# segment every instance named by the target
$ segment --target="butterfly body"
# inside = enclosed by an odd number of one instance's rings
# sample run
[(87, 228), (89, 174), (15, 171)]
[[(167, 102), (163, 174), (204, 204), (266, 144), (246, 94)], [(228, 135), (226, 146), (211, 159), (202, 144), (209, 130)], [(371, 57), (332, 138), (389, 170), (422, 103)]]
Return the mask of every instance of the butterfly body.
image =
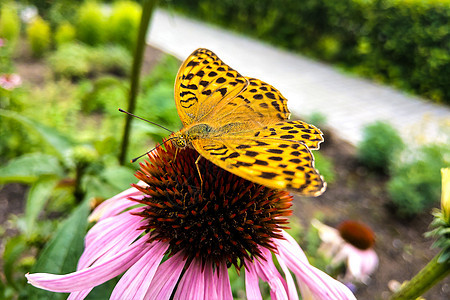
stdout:
[(318, 149), (319, 144), (323, 141), (322, 134), (317, 128), (302, 121), (288, 121), (290, 114), (286, 104), (287, 100), (275, 88), (260, 80), (243, 76), (225, 64), (212, 52), (206, 49), (198, 49), (192, 53), (180, 68), (175, 85), (175, 98), (178, 112), (184, 127), (173, 135), (172, 142), (179, 148), (190, 147), (196, 149), (199, 154), (224, 169), (248, 180), (273, 188), (289, 190), (302, 195), (316, 196), (322, 193), (326, 186), (322, 178), (314, 166), (314, 161), (310, 149)]

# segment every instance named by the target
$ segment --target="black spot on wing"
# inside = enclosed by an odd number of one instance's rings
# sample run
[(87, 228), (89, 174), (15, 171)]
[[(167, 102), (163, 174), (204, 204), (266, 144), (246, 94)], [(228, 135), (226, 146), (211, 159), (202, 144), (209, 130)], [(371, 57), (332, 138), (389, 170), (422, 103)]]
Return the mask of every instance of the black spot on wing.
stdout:
[(267, 149), (266, 152), (277, 154), (282, 154), (284, 151), (280, 149)]
[(249, 145), (240, 145), (235, 148), (237, 149), (247, 149), (253, 147)]
[(282, 157), (276, 156), (272, 156), (270, 157), (267, 158), (274, 161), (281, 161), (284, 159)]
[(223, 161), (224, 161), (230, 158), (235, 158), (240, 156), (240, 154), (236, 152), (232, 152), (232, 153), (225, 157), (223, 157), (219, 158)]
[(266, 95), (266, 96), (271, 99), (275, 99), (275, 95), (271, 92), (268, 92), (264, 94)]
[(270, 164), (266, 161), (256, 159), (254, 163), (254, 164), (264, 166), (266, 166)]
[(260, 153), (253, 151), (246, 151), (245, 154), (246, 156), (255, 157)]
[(193, 61), (191, 61), (185, 66), (189, 67), (193, 67), (198, 65), (200, 63), (195, 61), (191, 60)]
[(263, 172), (258, 176), (265, 179), (272, 179), (276, 177), (277, 176), (279, 175), (277, 173), (269, 172)]

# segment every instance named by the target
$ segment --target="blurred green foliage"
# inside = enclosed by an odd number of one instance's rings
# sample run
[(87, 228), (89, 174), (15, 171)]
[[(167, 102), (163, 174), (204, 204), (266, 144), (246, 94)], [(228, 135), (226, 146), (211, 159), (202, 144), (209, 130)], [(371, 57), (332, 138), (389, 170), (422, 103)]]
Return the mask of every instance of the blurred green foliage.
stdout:
[(432, 1), (412, 0), (408, 1), (388, 0), (306, 0), (302, 1), (288, 0), (281, 2), (274, 0), (250, 0), (246, 1), (224, 0), (201, 0), (193, 2), (188, 0), (173, 0), (170, 7), (210, 22), (252, 35), (281, 47), (292, 49), (320, 59), (335, 63), (353, 71), (379, 81), (388, 83), (397, 87), (423, 95), (438, 102), (450, 102), (450, 87), (447, 82), (450, 77), (450, 32), (448, 24), (450, 17), (450, 3), (446, 1)]
[(136, 42), (141, 14), (141, 8), (138, 3), (131, 1), (121, 1), (113, 3), (112, 11), (107, 22), (107, 26), (106, 27), (108, 40), (113, 43), (120, 45), (132, 51), (134, 48)]
[(450, 165), (450, 149), (445, 145), (432, 145), (422, 147), (420, 150), (415, 152), (406, 162), (402, 161), (395, 164), (393, 168), (391, 178), (388, 184), (388, 191), (397, 214), (402, 217), (410, 218), (422, 212), (439, 203), (441, 182), (440, 169)]
[(106, 20), (101, 8), (100, 4), (94, 1), (85, 1), (79, 8), (77, 13), (76, 22), (76, 28), (77, 38), (82, 42), (92, 46), (98, 45), (104, 42), (106, 38)]
[(375, 171), (379, 171), (387, 174), (393, 163), (398, 159), (400, 154), (404, 147), (403, 141), (396, 130), (388, 123), (382, 121), (378, 121), (368, 125), (363, 129), (363, 138), (358, 147), (358, 157), (361, 163), (370, 169)]
[(131, 68), (132, 58), (129, 52), (120, 46), (114, 45), (108, 45), (92, 47), (79, 43), (65, 43), (49, 56), (48, 60), (51, 68), (57, 77), (65, 77), (74, 80), (82, 78), (86, 76), (95, 77), (102, 73), (108, 73), (120, 76), (124, 76), (128, 74)]
[(55, 42), (57, 47), (61, 47), (64, 44), (66, 44), (75, 40), (76, 32), (74, 26), (67, 22), (62, 22), (57, 28), (54, 36)]
[(55, 52), (49, 55), (48, 60), (50, 66), (55, 75), (58, 76), (74, 79), (85, 77), (89, 71), (90, 66), (87, 58), (89, 55), (89, 48), (80, 44), (72, 43), (63, 45)]
[(12, 3), (5, 3), (0, 6), (0, 38), (6, 39), (7, 44), (8, 42), (13, 49), (13, 45), (16, 43), (20, 33), (20, 20), (15, 5)]
[(50, 25), (44, 20), (38, 16), (31, 21), (27, 28), (27, 39), (30, 46), (31, 51), (34, 57), (41, 57), (44, 53), (44, 52), (50, 48), (50, 37), (51, 39)]
[(323, 176), (324, 180), (329, 184), (333, 183), (335, 181), (336, 173), (334, 169), (334, 165), (332, 160), (329, 158), (325, 156), (318, 151), (313, 151), (313, 153), (315, 160), (315, 168), (317, 168), (322, 176)]
[(41, 7), (39, 7), (39, 2), (46, 2), (48, 1), (35, 0), (32, 1), (34, 6), (38, 7), (39, 14), (45, 19), (49, 21), (52, 29), (55, 30), (59, 26), (65, 23), (75, 24), (77, 17), (77, 12), (84, 0), (65, 0), (51, 1), (50, 5), (44, 9)]
[[(56, 81), (46, 81), (42, 86), (25, 86), (12, 90), (0, 108), (0, 185), (16, 182), (29, 185), (29, 191), (25, 198), (25, 214), (11, 217), (10, 223), (19, 233), (15, 236), (2, 238), (5, 249), (2, 258), (6, 277), (0, 277), (0, 299), (13, 299), (14, 295), (29, 299), (35, 296), (39, 299), (47, 298), (48, 294), (36, 296), (44, 291), (29, 287), (25, 290), (26, 282), (24, 275), (36, 261), (35, 254), (40, 252), (47, 241), (57, 241), (62, 244), (49, 243), (45, 248), (44, 260), (39, 259), (36, 268), (56, 273), (68, 273), (74, 269), (81, 250), (78, 246), (83, 244), (89, 202), (94, 199), (103, 200), (120, 192), (136, 180), (133, 175), (136, 166), (119, 166), (117, 158), (122, 129), (125, 116), (117, 111), (117, 107), (125, 107), (129, 82), (123, 78), (104, 73), (106, 69), (102, 67), (96, 71), (96, 78), (73, 81), (62, 78)], [(180, 62), (171, 57), (164, 57), (151, 74), (144, 75), (137, 114), (153, 120), (167, 119), (164, 123), (174, 129), (180, 126), (175, 106), (166, 104), (173, 103), (173, 83)], [(133, 155), (139, 155), (151, 147), (153, 135), (160, 138), (169, 134), (149, 124), (136, 120), (133, 124), (132, 143)], [(86, 47), (83, 51), (95, 53), (99, 47)], [(55, 230), (59, 221), (69, 215), (68, 219)], [(45, 256), (52, 260), (52, 264), (45, 261)], [(129, 56), (129, 52), (121, 48), (123, 52)], [(52, 265), (57, 269), (46, 269)], [(100, 59), (97, 52), (96, 59)]]

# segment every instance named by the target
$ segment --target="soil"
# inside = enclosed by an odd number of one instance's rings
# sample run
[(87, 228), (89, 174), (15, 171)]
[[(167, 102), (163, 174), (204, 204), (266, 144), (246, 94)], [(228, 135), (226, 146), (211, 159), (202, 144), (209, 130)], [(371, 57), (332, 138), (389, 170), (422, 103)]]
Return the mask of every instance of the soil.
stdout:
[[(385, 187), (388, 177), (381, 175), (373, 174), (358, 164), (353, 146), (339, 139), (330, 131), (325, 131), (325, 141), (321, 146), (321, 152), (333, 160), (336, 172), (336, 179), (322, 196), (315, 198), (303, 198), (297, 197), (294, 201), (294, 210), (306, 229), (312, 217), (320, 213), (324, 222), (331, 226), (339, 224), (343, 220), (350, 219), (362, 221), (370, 226), (376, 234), (376, 243), (375, 248), (380, 260), (380, 264), (368, 286), (358, 286), (358, 290), (356, 295), (358, 299), (387, 299), (390, 294), (388, 287), (388, 281), (395, 280), (402, 282), (413, 277), (439, 251), (430, 249), (433, 241), (424, 237), (432, 218), (429, 211), (422, 214), (411, 220), (401, 220), (395, 216), (388, 205), (389, 199)], [(19, 184), (9, 184), (0, 188), (0, 226), (7, 227), (7, 218), (12, 214), (19, 214), (23, 212), (27, 187)], [(25, 53), (16, 60), (16, 70), (22, 77), (25, 84), (39, 85), (45, 82), (46, 76), (50, 76), (48, 69), (42, 61), (32, 59)], [(450, 277), (437, 284), (423, 296), (427, 299), (450, 299)], [(149, 46), (146, 50), (143, 69), (143, 73), (148, 73), (162, 55), (160, 51)]]

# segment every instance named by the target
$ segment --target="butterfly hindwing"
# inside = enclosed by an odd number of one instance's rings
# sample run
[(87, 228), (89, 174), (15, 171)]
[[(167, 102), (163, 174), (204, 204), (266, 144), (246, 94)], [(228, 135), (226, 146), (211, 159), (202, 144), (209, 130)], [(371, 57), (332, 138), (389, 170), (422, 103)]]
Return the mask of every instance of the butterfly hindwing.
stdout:
[(233, 138), (229, 137), (220, 139), (207, 139), (197, 140), (193, 142), (195, 149), (203, 156), (215, 164), (237, 175), (246, 179), (272, 188), (289, 190), (301, 195), (314, 196), (320, 195), (325, 188), (325, 184), (322, 178), (318, 172), (314, 167), (314, 160), (310, 151), (306, 145), (295, 141), (269, 138)]
[(294, 141), (305, 144), (309, 149), (315, 150), (319, 148), (319, 144), (323, 141), (323, 135), (321, 131), (314, 126), (306, 123), (302, 121), (296, 120), (298, 121), (292, 121), (278, 122), (269, 126), (265, 126), (257, 130), (253, 134), (255, 138), (267, 138), (271, 137)]

